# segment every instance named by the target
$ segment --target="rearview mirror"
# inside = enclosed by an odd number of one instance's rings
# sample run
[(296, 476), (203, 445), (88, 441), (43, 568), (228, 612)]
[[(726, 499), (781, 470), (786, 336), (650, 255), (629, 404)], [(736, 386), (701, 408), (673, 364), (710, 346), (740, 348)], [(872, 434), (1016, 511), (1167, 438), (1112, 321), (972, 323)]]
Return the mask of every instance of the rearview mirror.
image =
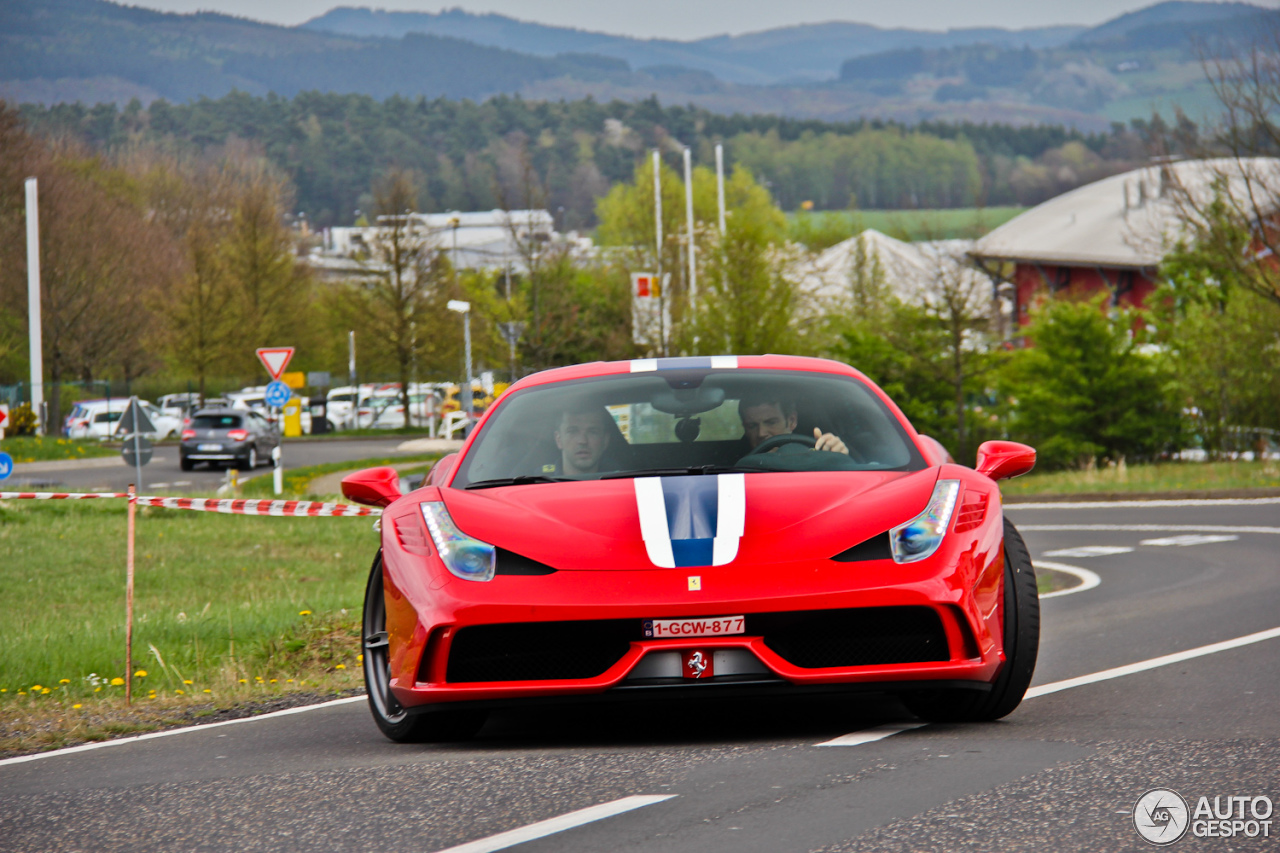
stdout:
[(995, 440), (984, 442), (978, 449), (975, 469), (995, 481), (1019, 476), (1033, 470), (1036, 460), (1036, 450), (1026, 445), (1014, 442)]
[(348, 499), (361, 504), (382, 507), (386, 507), (402, 496), (399, 487), (399, 474), (392, 467), (376, 467), (358, 471), (343, 478), (341, 482), (342, 494)]

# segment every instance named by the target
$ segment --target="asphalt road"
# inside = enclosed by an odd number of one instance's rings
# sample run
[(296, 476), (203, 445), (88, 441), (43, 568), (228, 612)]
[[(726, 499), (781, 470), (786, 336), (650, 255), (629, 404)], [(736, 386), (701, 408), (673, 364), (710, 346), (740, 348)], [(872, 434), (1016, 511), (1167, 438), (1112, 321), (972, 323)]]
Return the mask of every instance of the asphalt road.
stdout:
[[(66, 463), (32, 463), (15, 466), (14, 475), (0, 483), (0, 490), (112, 491), (121, 492), (137, 480), (135, 469), (126, 465), (122, 459), (102, 457), (70, 465)], [(286, 469), (321, 464), (401, 455), (396, 448), (406, 440), (401, 438), (284, 442), (283, 459)], [(188, 472), (180, 470), (178, 446), (174, 445), (156, 446), (151, 462), (142, 471), (144, 492), (211, 493), (225, 481), (226, 471), (201, 465)], [(271, 476), (271, 467), (260, 467), (253, 472), (245, 471), (240, 474), (241, 482), (253, 476)]]
[[(708, 853), (753, 851), (1146, 850), (1130, 816), (1141, 794), (1168, 786), (1187, 799), (1264, 795), (1280, 803), (1280, 635), (1219, 649), (1213, 645), (1280, 627), (1280, 500), (1188, 506), (1011, 508), (1036, 560), (1088, 569), (1101, 583), (1088, 590), (1044, 599), (1041, 655), (1031, 696), (1005, 721), (989, 724), (920, 726), (892, 698), (548, 710), (495, 716), (474, 742), (462, 745), (395, 745), (381, 738), (361, 701), (18, 763), (0, 762), (0, 850), (438, 851), (473, 842), (465, 851), (506, 849), (501, 832), (522, 831), (519, 851), (670, 851)], [(1277, 849), (1280, 814), (1275, 814), (1268, 839), (1183, 837), (1175, 848), (1213, 851)], [(1161, 665), (1160, 657), (1191, 650), (1198, 655)], [(1137, 672), (1107, 670), (1153, 660)], [(817, 745), (859, 731), (842, 746)], [(559, 825), (538, 824), (568, 814)]]

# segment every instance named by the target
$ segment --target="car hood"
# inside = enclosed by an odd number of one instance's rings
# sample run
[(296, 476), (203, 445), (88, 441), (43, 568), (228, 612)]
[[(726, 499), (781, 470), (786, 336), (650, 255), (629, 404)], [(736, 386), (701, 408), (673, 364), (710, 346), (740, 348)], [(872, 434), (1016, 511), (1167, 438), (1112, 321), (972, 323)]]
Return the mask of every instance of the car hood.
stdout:
[(790, 472), (649, 478), (522, 485), (467, 491), (447, 488), (440, 490), (452, 517), (462, 532), (562, 570), (628, 570), (725, 564), (745, 560), (764, 564), (828, 558), (917, 515), (926, 506), (939, 472), (934, 468), (916, 472)]

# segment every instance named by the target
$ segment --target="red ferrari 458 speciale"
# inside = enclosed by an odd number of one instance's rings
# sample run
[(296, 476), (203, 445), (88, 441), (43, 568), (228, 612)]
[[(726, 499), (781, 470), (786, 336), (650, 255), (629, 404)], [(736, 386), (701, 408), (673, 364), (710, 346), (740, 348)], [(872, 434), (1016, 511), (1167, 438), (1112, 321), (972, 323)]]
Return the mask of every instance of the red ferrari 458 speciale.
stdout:
[(367, 584), (363, 620), (364, 671), (372, 713), (383, 733), (397, 741), (459, 738), (477, 732), (489, 709), (533, 702), (773, 695), (860, 690), (898, 694), (912, 713), (929, 720), (992, 720), (1006, 715), (1020, 703), (1035, 668), (1039, 629), (1036, 581), (1026, 546), (1003, 514), (996, 480), (1024, 473), (1034, 466), (1035, 450), (1012, 442), (987, 442), (978, 450), (976, 470), (953, 463), (939, 443), (918, 433), (884, 392), (853, 368), (833, 361), (772, 355), (651, 359), (578, 365), (537, 373), (516, 383), (490, 408), (459, 452), (438, 460), (422, 487), (402, 497), (392, 468), (367, 469), (344, 479), (346, 497), (382, 507), (381, 544)]

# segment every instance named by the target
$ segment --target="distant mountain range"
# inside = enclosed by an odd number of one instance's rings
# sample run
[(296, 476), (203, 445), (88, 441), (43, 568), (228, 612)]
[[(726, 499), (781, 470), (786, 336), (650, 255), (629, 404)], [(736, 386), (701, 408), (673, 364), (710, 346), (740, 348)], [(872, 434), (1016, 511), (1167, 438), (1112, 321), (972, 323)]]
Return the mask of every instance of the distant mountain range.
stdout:
[(763, 112), (837, 120), (874, 116), (904, 120), (948, 119), (1064, 123), (1093, 129), (1178, 104), (1194, 117), (1211, 107), (1197, 52), (1221, 39), (1241, 39), (1280, 25), (1280, 12), (1244, 3), (1163, 2), (1092, 28), (1065, 26), (1020, 30), (989, 28), (935, 32), (835, 22), (688, 41), (644, 40), (451, 10), (435, 14), (340, 7), (293, 29), (212, 13), (168, 14), (97, 0), (5, 0), (0, 3), (0, 98), (19, 102), (188, 100), (240, 91), (289, 97), (301, 91), (357, 92), (385, 98), (393, 95), (482, 99), (500, 92), (538, 99), (594, 97), (637, 100), (656, 95), (663, 103), (692, 103), (720, 112)]

